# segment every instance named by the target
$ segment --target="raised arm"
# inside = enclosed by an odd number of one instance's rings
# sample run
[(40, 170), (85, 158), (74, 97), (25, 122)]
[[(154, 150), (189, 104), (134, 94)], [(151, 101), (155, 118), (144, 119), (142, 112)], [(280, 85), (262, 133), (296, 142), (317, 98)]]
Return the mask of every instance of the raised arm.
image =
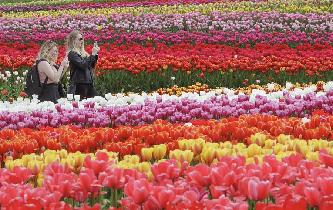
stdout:
[(79, 70), (83, 71), (88, 68), (91, 64), (90, 59), (85, 59), (80, 56), (80, 55), (73, 51), (71, 51), (70, 53), (69, 51), (68, 58), (69, 62), (76, 66)]
[(92, 55), (88, 58), (90, 59), (91, 67), (94, 68), (95, 68), (96, 64), (97, 64), (98, 56), (99, 55)]
[(62, 72), (63, 71), (59, 69), (59, 71), (54, 71), (51, 66), (47, 61), (41, 61), (38, 65), (38, 69), (40, 72), (45, 73), (47, 77), (51, 80), (55, 82), (59, 82)]

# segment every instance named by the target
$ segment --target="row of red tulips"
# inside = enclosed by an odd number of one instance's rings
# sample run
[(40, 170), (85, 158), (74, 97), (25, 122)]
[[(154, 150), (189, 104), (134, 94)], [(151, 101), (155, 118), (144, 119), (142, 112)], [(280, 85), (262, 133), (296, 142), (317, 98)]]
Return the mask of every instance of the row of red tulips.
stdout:
[(261, 164), (245, 164), (245, 157), (224, 157), (217, 163), (210, 166), (203, 164), (188, 166), (187, 162), (178, 162), (174, 160), (169, 160), (154, 164), (150, 167), (154, 178), (150, 183), (146, 175), (133, 169), (116, 168), (106, 153), (98, 152), (95, 160), (88, 156), (84, 159), (83, 166), (78, 173), (73, 171), (68, 167), (61, 165), (57, 162), (52, 163), (45, 168), (41, 187), (35, 188), (26, 183), (36, 178), (35, 174), (27, 168), (14, 167), (12, 171), (5, 169), (1, 169), (0, 177), (2, 185), (0, 187), (0, 199), (1, 207), (8, 209), (68, 209), (83, 206), (88, 210), (90, 205), (96, 209), (121, 206), (126, 209), (201, 209), (206, 208), (211, 209), (256, 210), (296, 210), (313, 209), (328, 210), (333, 208), (333, 184), (332, 179), (333, 169), (325, 164), (328, 159), (332, 164), (333, 158), (321, 152), (322, 166), (315, 162), (305, 160), (299, 155), (292, 155), (285, 158), (280, 162), (273, 156), (266, 156)]
[[(278, 45), (258, 44), (253, 47), (240, 48), (222, 45), (202, 44), (191, 45), (189, 44), (180, 44), (169, 46), (162, 44), (158, 44), (144, 47), (136, 44), (123, 46), (119, 46), (111, 44), (101, 44), (100, 58), (97, 67), (102, 74), (110, 70), (125, 70), (134, 73), (139, 73), (143, 71), (153, 72), (168, 69), (188, 71), (194, 70), (211, 71), (224, 71), (231, 70), (254, 71), (266, 72), (272, 70), (276, 72), (286, 71), (292, 73), (304, 70), (307, 74), (311, 75), (333, 69), (333, 47), (330, 45), (310, 45), (306, 44), (291, 48), (286, 45)], [(0, 66), (3, 68), (18, 68), (32, 65), (39, 48), (39, 44), (27, 43), (29, 44), (11, 43), (0, 43)], [(60, 55), (64, 55), (64, 50), (62, 47)], [(87, 50), (90, 51), (91, 47), (90, 45)]]
[(9, 152), (14, 157), (19, 157), (23, 154), (39, 153), (46, 149), (51, 149), (58, 150), (63, 148), (71, 152), (81, 151), (82, 152), (93, 152), (100, 149), (117, 152), (122, 156), (129, 154), (140, 154), (142, 148), (160, 144), (166, 144), (168, 151), (178, 147), (177, 140), (181, 138), (192, 139), (203, 137), (206, 141), (219, 142), (223, 141), (242, 142), (247, 143), (251, 135), (261, 132), (273, 136), (277, 136), (281, 134), (291, 135), (297, 138), (308, 139), (333, 139), (333, 133), (331, 128), (333, 127), (333, 115), (323, 116), (315, 114), (306, 122), (298, 118), (280, 118), (275, 116), (263, 115), (243, 115), (237, 118), (233, 117), (229, 118), (225, 118), (219, 121), (211, 120), (195, 120), (190, 124), (172, 124), (165, 121), (159, 120), (152, 124), (148, 125), (132, 127), (130, 126), (121, 126), (117, 128), (77, 128), (73, 126), (68, 126), (57, 128), (51, 128), (47, 127), (36, 130), (24, 128), (16, 131), (7, 129), (0, 131), (0, 154), (4, 155)]

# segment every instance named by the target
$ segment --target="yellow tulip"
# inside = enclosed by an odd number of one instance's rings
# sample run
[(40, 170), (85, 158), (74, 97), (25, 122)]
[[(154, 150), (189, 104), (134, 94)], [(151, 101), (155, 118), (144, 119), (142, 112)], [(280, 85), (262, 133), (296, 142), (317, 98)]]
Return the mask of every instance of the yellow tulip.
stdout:
[(248, 157), (254, 157), (256, 155), (260, 155), (262, 153), (261, 148), (261, 147), (256, 144), (252, 144), (248, 147), (247, 151)]
[(195, 155), (199, 155), (202, 151), (204, 144), (205, 144), (205, 140), (201, 138), (197, 138), (199, 139), (195, 139), (191, 149)]
[(210, 147), (211, 148), (215, 148), (215, 149), (219, 148), (220, 145), (218, 143), (206, 142), (203, 147), (204, 149)]
[(66, 165), (70, 168), (73, 169), (77, 169), (75, 168), (79, 167), (76, 163), (75, 159), (73, 158), (75, 157), (67, 157), (66, 159), (62, 159), (61, 162), (61, 164)]
[(121, 160), (123, 161), (119, 161), (119, 163), (117, 165), (121, 168), (127, 169), (131, 169), (136, 167), (137, 166), (129, 162), (125, 161)]
[(37, 174), (44, 170), (45, 165), (44, 164), (42, 161), (32, 160), (34, 161), (30, 161), (27, 165), (27, 169), (28, 168), (33, 171), (34, 174)]
[(184, 150), (191, 149), (192, 145), (193, 145), (193, 141), (192, 140), (182, 139), (180, 140), (178, 140), (178, 146), (180, 150)]
[(116, 152), (107, 152), (108, 155), (111, 160), (112, 160), (112, 159), (117, 161), (118, 159), (118, 153)]
[(286, 142), (291, 140), (291, 136), (290, 135), (280, 134), (277, 138), (278, 143), (285, 144)]
[(177, 149), (175, 150), (173, 150), (169, 152), (169, 157), (170, 159), (174, 159), (178, 160), (180, 155), (181, 150)]
[(233, 145), (233, 147), (236, 152), (240, 150), (246, 149), (248, 147), (243, 143), (238, 143), (235, 145)]
[(264, 144), (264, 148), (267, 149), (272, 149), (275, 144), (276, 146), (276, 140), (267, 139)]
[(37, 178), (37, 186), (40, 187), (41, 187), (43, 183), (44, 177), (42, 173), (40, 173)]
[(251, 143), (254, 143), (259, 145), (262, 146), (264, 145), (265, 141), (267, 138), (265, 134), (260, 133), (256, 133), (256, 134), (250, 136), (250, 139)]
[(254, 158), (252, 157), (248, 158), (246, 158), (246, 164), (254, 164), (255, 162)]
[(62, 159), (67, 157), (68, 153), (67, 150), (63, 149), (62, 148), (59, 152), (60, 159), (61, 157)]
[(147, 176), (149, 182), (152, 182), (154, 178), (153, 173), (150, 171), (144, 174), (148, 175)]
[(155, 160), (159, 160), (163, 158), (166, 154), (167, 149), (165, 144), (162, 144), (158, 145), (154, 145), (153, 150), (153, 156)]
[(13, 169), (15, 165), (14, 166), (14, 161), (12, 160), (6, 160), (5, 165), (6, 168), (10, 170), (12, 170)]
[(291, 141), (287, 141), (286, 144), (287, 149), (286, 147), (286, 149), (290, 151), (295, 151), (296, 149), (296, 145), (297, 145), (296, 141), (292, 140)]
[(333, 148), (329, 148), (327, 149), (329, 154), (332, 156), (333, 156)]
[(216, 155), (216, 148), (210, 147), (204, 147), (200, 156), (201, 156), (201, 162), (208, 164), (208, 165), (211, 164), (214, 159), (215, 159)]
[(125, 161), (129, 163), (136, 164), (138, 164), (140, 161), (140, 157), (136, 155), (125, 155), (123, 159), (123, 161)]
[(142, 162), (138, 164), (137, 163), (136, 169), (141, 172), (144, 173), (150, 172), (151, 170), (151, 164), (148, 162)]
[(152, 158), (154, 149), (152, 148), (142, 148), (141, 151), (141, 156), (144, 162), (145, 161), (150, 161)]
[(286, 151), (286, 146), (282, 144), (278, 143), (273, 147), (274, 154), (280, 154), (278, 153)]
[(240, 155), (241, 156), (248, 157), (248, 152), (246, 148), (242, 149), (240, 149), (234, 150), (233, 155), (234, 156)]
[(74, 153), (73, 155), (75, 162), (75, 168), (81, 167), (83, 164), (84, 158), (85, 160), (86, 155), (83, 154), (79, 152)]
[(22, 160), (21, 159), (18, 159), (14, 160), (14, 165), (16, 166), (23, 167), (24, 165)]
[(262, 153), (265, 155), (269, 155), (273, 154), (273, 149), (262, 149)]
[(319, 157), (319, 152), (317, 151), (315, 152), (310, 152), (306, 153), (306, 159), (313, 161), (318, 161)]
[(223, 150), (223, 148), (232, 149), (233, 147), (232, 143), (229, 141), (225, 141), (227, 142), (222, 142), (221, 141), (220, 146)]
[(190, 150), (186, 150), (184, 151), (183, 152), (183, 157), (186, 162), (191, 163), (193, 159), (194, 155), (194, 153)]
[(297, 146), (296, 144), (296, 151), (300, 153), (304, 156), (306, 156), (307, 153), (310, 152), (310, 147), (306, 145), (302, 145), (298, 144)]
[[(22, 159), (23, 165), (26, 167), (28, 164), (33, 158), (31, 157), (34, 155), (29, 155), (31, 154), (27, 155), (23, 155), (21, 159)], [(35, 161), (35, 158), (34, 159)]]
[(58, 155), (56, 154), (48, 154), (44, 156), (44, 161), (46, 165), (47, 165), (56, 161), (60, 161), (60, 159)]
[(232, 154), (232, 150), (228, 148), (223, 148), (225, 149), (216, 149), (216, 155), (217, 159), (220, 159), (221, 157), (230, 156)]

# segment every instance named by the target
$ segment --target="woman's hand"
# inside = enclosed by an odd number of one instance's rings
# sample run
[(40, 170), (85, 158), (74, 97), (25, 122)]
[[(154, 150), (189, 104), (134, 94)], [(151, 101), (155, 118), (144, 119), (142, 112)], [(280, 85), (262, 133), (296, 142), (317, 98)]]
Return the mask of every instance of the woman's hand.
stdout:
[(65, 57), (61, 63), (61, 67), (62, 65), (64, 69), (68, 68), (69, 66), (69, 64), (68, 57)]
[(94, 44), (94, 46), (92, 50), (92, 55), (97, 55), (100, 49), (96, 41)]

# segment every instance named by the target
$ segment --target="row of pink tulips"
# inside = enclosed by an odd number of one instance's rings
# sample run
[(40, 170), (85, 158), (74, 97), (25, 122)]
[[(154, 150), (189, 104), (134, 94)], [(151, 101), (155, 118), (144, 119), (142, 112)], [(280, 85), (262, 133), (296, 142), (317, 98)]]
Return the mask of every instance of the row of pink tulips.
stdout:
[(205, 207), (212, 209), (290, 209), (295, 210), (308, 208), (313, 209), (318, 207), (322, 210), (327, 210), (333, 208), (333, 182), (332, 178), (333, 172), (333, 158), (324, 151), (320, 153), (321, 166), (312, 161), (304, 160), (299, 154), (286, 157), (280, 162), (273, 156), (266, 156), (261, 163), (245, 165), (245, 157), (222, 157), (218, 163), (210, 165), (201, 164), (190, 166), (185, 162), (180, 163), (175, 160), (168, 160), (152, 165), (153, 180), (149, 180), (146, 175), (133, 169), (115, 168), (105, 152), (96, 153), (96, 160), (87, 155), (80, 171), (75, 173), (71, 169), (56, 162), (50, 164), (44, 171), (42, 187), (34, 188), (26, 182), (34, 183), (35, 177), (34, 172), (26, 168), (14, 167), (13, 171), (1, 169), (0, 178), (2, 184), (0, 188), (0, 203), (3, 208), (14, 209), (19, 206), (28, 209), (64, 209), (82, 207), (87, 205), (96, 207), (116, 207), (120, 206), (126, 209), (201, 209)]
[[(333, 32), (320, 33), (290, 32), (273, 32), (275, 33), (257, 31), (251, 32), (236, 32), (214, 31), (210, 31), (209, 33), (201, 32), (190, 32), (186, 31), (170, 32), (129, 32), (115, 31), (107, 29), (102, 29), (104, 30), (94, 32), (84, 31), (85, 38), (88, 42), (94, 40), (100, 42), (106, 42), (120, 44), (139, 43), (144, 44), (154, 42), (159, 42), (171, 44), (188, 43), (199, 43), (222, 44), (232, 44), (235, 46), (246, 44), (263, 43), (267, 43), (274, 44), (278, 43), (282, 44), (319, 43), (333, 43)], [(35, 31), (27, 32), (29, 31), (21, 32), (13, 30), (11, 31), (0, 31), (0, 42), (11, 41), (25, 42), (27, 41), (40, 42), (48, 40), (64, 41), (69, 32), (65, 30), (59, 31)]]

